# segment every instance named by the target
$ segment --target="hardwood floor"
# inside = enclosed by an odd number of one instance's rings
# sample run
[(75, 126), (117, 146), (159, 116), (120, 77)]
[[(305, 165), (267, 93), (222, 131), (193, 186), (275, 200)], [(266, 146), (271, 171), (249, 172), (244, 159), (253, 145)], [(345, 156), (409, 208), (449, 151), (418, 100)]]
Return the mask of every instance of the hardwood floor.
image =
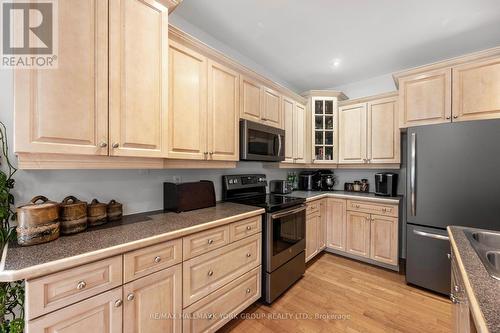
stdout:
[[(220, 332), (344, 332), (351, 333), (360, 332), (419, 332), (426, 333), (451, 332), (451, 304), (446, 298), (406, 285), (403, 275), (348, 259), (325, 253), (308, 266), (304, 277), (284, 295), (270, 306), (256, 304), (222, 328)], [(337, 316), (330, 319), (326, 316)], [(317, 319), (317, 314), (323, 317)]]

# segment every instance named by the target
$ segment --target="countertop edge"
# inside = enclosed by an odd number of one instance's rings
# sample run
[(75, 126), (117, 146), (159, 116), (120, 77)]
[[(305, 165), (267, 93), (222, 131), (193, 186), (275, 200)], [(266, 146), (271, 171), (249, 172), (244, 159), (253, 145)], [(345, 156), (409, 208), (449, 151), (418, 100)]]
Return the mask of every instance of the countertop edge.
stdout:
[[(318, 200), (324, 198), (330, 198), (348, 199), (353, 200), (368, 201), (377, 203), (394, 204), (399, 204), (402, 198), (388, 198), (382, 197), (378, 198), (368, 197), (369, 196), (364, 197), (361, 195), (354, 195), (335, 193), (317, 193), (319, 194), (306, 198), (306, 202)], [(293, 197), (293, 192), (289, 195)]]
[(11, 282), (36, 278), (95, 261), (126, 253), (127, 252), (153, 245), (166, 241), (183, 237), (188, 235), (248, 218), (264, 214), (266, 210), (259, 208), (252, 211), (201, 224), (146, 238), (94, 251), (33, 266), (18, 270), (4, 270), (8, 248), (8, 244), (4, 249), (0, 266), (0, 282)]
[(472, 314), (474, 321), (475, 326), (478, 333), (488, 333), (490, 332), (487, 325), (486, 320), (482, 312), (478, 301), (475, 295), (466, 270), (461, 257), (460, 252), (454, 238), (453, 232), (448, 225), (447, 229), (453, 251), (456, 255), (457, 264), (465, 286), (465, 291), (466, 291), (470, 306), (470, 310)]

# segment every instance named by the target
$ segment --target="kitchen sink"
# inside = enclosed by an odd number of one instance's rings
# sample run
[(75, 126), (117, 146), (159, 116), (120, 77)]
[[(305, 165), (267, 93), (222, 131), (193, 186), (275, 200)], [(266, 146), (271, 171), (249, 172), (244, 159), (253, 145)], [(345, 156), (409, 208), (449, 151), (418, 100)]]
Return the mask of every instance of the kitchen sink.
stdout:
[(500, 232), (480, 231), (476, 229), (465, 229), (464, 232), (486, 269), (490, 276), (496, 279), (500, 280)]

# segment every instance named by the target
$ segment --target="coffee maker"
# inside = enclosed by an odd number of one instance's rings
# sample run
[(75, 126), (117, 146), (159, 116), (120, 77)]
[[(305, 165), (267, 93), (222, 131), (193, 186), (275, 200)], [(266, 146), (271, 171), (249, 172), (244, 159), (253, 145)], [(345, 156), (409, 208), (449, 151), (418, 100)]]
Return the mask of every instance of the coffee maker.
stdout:
[(392, 173), (376, 173), (375, 176), (375, 194), (381, 196), (397, 196), (397, 190), (398, 174)]

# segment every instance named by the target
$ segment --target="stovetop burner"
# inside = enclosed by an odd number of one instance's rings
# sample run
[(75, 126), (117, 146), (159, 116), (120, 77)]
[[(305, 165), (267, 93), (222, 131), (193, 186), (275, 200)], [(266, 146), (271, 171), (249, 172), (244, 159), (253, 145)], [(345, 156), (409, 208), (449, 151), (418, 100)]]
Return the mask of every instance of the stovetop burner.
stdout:
[(230, 201), (247, 205), (255, 206), (265, 208), (267, 212), (272, 212), (305, 203), (305, 199), (291, 196), (278, 195), (272, 194), (265, 194), (259, 195), (246, 197), (242, 197), (229, 199), (226, 201)]

